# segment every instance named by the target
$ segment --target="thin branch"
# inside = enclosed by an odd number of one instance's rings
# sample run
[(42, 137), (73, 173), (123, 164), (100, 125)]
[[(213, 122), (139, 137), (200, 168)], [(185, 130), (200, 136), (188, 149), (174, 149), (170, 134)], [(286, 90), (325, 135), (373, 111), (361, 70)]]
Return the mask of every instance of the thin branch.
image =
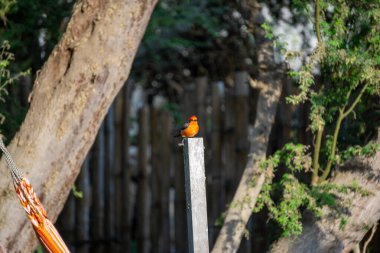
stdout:
[(344, 108), (340, 108), (339, 110), (339, 114), (336, 124), (333, 137), (333, 141), (331, 146), (331, 150), (326, 167), (323, 172), (322, 176), (320, 177), (318, 182), (320, 183), (324, 181), (328, 176), (330, 172), (331, 168), (336, 152), (337, 141), (341, 125), (342, 122), (344, 118)]
[(368, 82), (367, 84), (365, 84), (356, 98), (350, 107), (345, 111), (343, 115), (344, 117), (344, 118), (348, 116), (353, 110), (360, 101), (361, 98), (365, 91), (368, 86)]
[(321, 144), (324, 128), (323, 124), (321, 122), (318, 127), (318, 131), (317, 133), (315, 145), (314, 149), (312, 166), (313, 166), (312, 185), (314, 185), (318, 182), (318, 178), (319, 164), (319, 159)]
[(357, 245), (356, 243), (353, 249), (353, 253), (361, 253), (360, 248), (360, 246), (358, 242)]
[[(339, 111), (339, 115), (336, 124), (333, 137), (333, 142), (331, 146), (331, 150), (326, 167), (323, 172), (322, 176), (320, 177), (318, 183), (323, 182), (327, 178), (329, 174), (331, 169), (332, 163), (336, 154), (337, 139), (338, 139), (340, 129), (342, 121), (351, 113), (360, 101), (365, 91), (369, 84), (365, 84), (362, 88), (352, 104), (351, 105), (347, 110), (345, 110), (345, 106), (340, 108)], [(351, 90), (348, 94), (348, 97), (351, 93)]]
[(377, 223), (375, 223), (371, 230), (371, 232), (370, 236), (365, 242), (363, 247), (363, 251), (361, 252), (365, 253), (367, 252), (367, 248), (373, 237), (377, 228)]
[[(320, 164), (319, 165), (319, 160), (321, 145), (324, 129), (324, 125), (321, 123), (319, 123), (318, 128), (314, 150), (312, 163), (313, 169), (312, 181), (311, 184), (313, 185), (317, 184), (319, 176), (318, 175)], [(316, 0), (315, 3), (315, 7), (314, 11), (315, 17), (315, 24), (314, 22), (315, 30), (318, 42), (318, 47), (321, 46), (322, 42), (322, 38), (320, 29), (321, 13), (320, 4), (320, 0)]]
[(320, 0), (316, 0), (315, 3), (315, 29), (317, 37), (318, 43), (319, 44), (323, 43), (322, 42), (322, 38), (320, 28), (320, 17), (321, 19), (320, 12), (321, 12), (320, 5)]

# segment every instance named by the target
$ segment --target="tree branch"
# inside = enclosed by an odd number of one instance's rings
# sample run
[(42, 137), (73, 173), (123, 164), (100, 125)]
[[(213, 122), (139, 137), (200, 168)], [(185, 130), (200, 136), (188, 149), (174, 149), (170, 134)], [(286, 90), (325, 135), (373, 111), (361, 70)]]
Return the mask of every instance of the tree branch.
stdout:
[(368, 86), (368, 83), (364, 85), (360, 91), (358, 95), (355, 99), (353, 103), (351, 105), (343, 114), (344, 117), (346, 117), (353, 111), (356, 106), (360, 101), (365, 91)]
[(333, 141), (331, 145), (331, 150), (329, 155), (327, 164), (320, 178), (319, 179), (319, 183), (325, 181), (328, 176), (330, 172), (332, 164), (335, 158), (337, 142), (338, 137), (342, 121), (343, 121), (344, 117), (344, 109), (342, 108), (339, 109), (339, 114), (338, 118), (336, 122), (335, 128), (333, 136)]
[(242, 5), (251, 12), (251, 21), (254, 25), (254, 33), (257, 45), (257, 49), (259, 72), (259, 76), (258, 81), (264, 84), (264, 88), (261, 89), (257, 105), (257, 114), (252, 136), (250, 139), (250, 150), (248, 162), (244, 171), (237, 190), (227, 213), (224, 224), (220, 232), (213, 248), (212, 252), (216, 253), (221, 252), (236, 252), (238, 249), (245, 230), (245, 227), (251, 214), (267, 175), (273, 173), (270, 171), (262, 171), (259, 166), (260, 162), (265, 158), (270, 132), (275, 119), (276, 110), (282, 87), (282, 80), (284, 77), (284, 68), (275, 64), (273, 54), (273, 46), (271, 42), (265, 38), (265, 33), (260, 26), (264, 20), (260, 13), (260, 8), (257, 2), (253, 0), (243, 1)]
[(363, 248), (363, 253), (367, 253), (367, 248), (373, 237), (376, 231), (377, 227), (377, 223), (375, 223), (371, 230), (371, 233), (369, 237), (365, 242)]
[(318, 127), (318, 128), (315, 145), (314, 149), (312, 165), (313, 171), (312, 179), (311, 184), (314, 185), (318, 182), (319, 175), (318, 177), (319, 169), (319, 158), (323, 133), (324, 126), (320, 122), (320, 124)]
[(317, 37), (318, 43), (319, 44), (323, 43), (322, 42), (322, 38), (320, 28), (320, 16), (321, 12), (320, 5), (320, 0), (316, 0), (315, 3), (315, 7), (314, 11), (315, 17), (315, 29)]
[[(337, 142), (339, 134), (342, 121), (353, 111), (356, 106), (360, 101), (368, 85), (369, 84), (365, 84), (362, 88), (352, 104), (351, 105), (346, 111), (344, 106), (343, 107), (339, 109), (339, 115), (336, 124), (333, 137), (333, 141), (331, 146), (331, 150), (326, 167), (323, 172), (322, 176), (319, 178), (319, 182), (323, 182), (328, 176), (331, 170), (331, 167), (334, 160), (335, 159)], [(351, 95), (351, 90), (348, 94), (348, 97), (350, 93)]]

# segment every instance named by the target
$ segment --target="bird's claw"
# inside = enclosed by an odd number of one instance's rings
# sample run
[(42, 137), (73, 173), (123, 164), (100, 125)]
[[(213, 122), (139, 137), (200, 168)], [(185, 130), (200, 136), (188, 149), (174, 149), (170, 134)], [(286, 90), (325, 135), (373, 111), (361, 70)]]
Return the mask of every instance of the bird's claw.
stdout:
[(184, 140), (183, 138), (181, 143), (178, 143), (178, 146), (182, 147), (181, 146), (183, 147), (184, 145)]

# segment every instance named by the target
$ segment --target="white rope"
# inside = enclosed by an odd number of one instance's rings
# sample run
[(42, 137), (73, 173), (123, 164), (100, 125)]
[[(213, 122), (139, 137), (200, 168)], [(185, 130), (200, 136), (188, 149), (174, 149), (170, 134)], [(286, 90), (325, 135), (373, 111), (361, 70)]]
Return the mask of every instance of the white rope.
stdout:
[(15, 182), (20, 182), (22, 178), (22, 175), (20, 171), (17, 167), (15, 163), (10, 154), (6, 148), (3, 142), (2, 138), (0, 138), (0, 148), (4, 154), (4, 157), (7, 163), (12, 177)]

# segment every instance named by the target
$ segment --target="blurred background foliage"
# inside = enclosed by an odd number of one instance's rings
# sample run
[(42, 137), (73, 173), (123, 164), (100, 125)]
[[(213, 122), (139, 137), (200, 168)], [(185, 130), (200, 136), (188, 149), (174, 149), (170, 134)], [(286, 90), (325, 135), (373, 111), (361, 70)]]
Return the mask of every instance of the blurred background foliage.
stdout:
[(7, 139), (8, 143), (19, 128), (26, 114), (28, 107), (28, 97), (31, 90), (36, 73), (39, 70), (64, 31), (65, 25), (71, 13), (73, 1), (56, 1), (2, 0), (0, 4), (1, 9), (0, 14), (2, 21), (0, 24), (0, 41), (8, 43), (7, 51), (13, 56), (7, 59), (1, 54), (1, 60), (7, 60), (6, 68), (12, 81), (2, 82), (1, 88), (6, 89), (6, 93), (1, 93), (0, 112), (4, 120), (0, 121), (0, 131)]
[[(298, 60), (298, 64), (290, 74), (297, 79), (302, 92), (302, 79), (307, 87), (305, 96), (309, 99), (305, 104), (294, 109), (282, 112), (286, 114), (296, 113), (297, 123), (292, 119), (289, 125), (302, 127), (292, 129), (292, 139), (305, 145), (311, 145), (314, 141), (312, 136), (314, 120), (323, 118), (326, 123), (326, 132), (331, 135), (339, 105), (345, 102), (338, 99), (349, 89), (355, 89), (365, 81), (370, 81), (372, 85), (354, 112), (343, 122), (339, 139), (339, 148), (343, 150), (352, 145), (363, 145), (376, 136), (380, 120), (379, 97), (376, 93), (378, 83), (376, 77), (371, 76), (372, 71), (380, 69), (380, 46), (379, 9), (370, 7), (379, 0), (359, 1), (331, 1), (321, 6), (325, 14), (324, 19), (321, 23), (322, 33), (327, 42), (322, 51), (317, 51), (317, 57), (322, 58), (321, 54), (329, 56), (319, 68), (310, 67), (309, 60), (317, 43), (312, 22), (313, 14), (311, 2), (302, 0), (291, 1), (281, 0), (271, 1), (260, 1), (263, 7), (263, 12), (268, 20), (266, 29), (278, 43), (277, 59), (281, 60), (286, 57), (280, 53), (287, 52), (289, 62)], [(153, 98), (159, 95), (165, 98), (164, 108), (172, 113), (178, 121), (183, 101), (182, 90), (188, 88), (196, 77), (207, 76), (210, 82), (223, 80), (225, 89), (233, 87), (233, 75), (235, 71), (248, 71), (253, 78), (257, 75), (257, 65), (255, 51), (255, 38), (238, 1), (218, 0), (160, 0), (154, 11), (136, 57), (130, 77), (147, 96), (147, 102), (153, 104)], [(28, 107), (28, 96), (33, 87), (35, 76), (64, 32), (74, 4), (74, 0), (0, 0), (0, 40), (2, 44), (0, 55), (0, 132), (10, 140), (18, 130), (26, 114)], [(278, 143), (273, 144), (281, 131), (277, 125), (272, 134), (272, 142), (269, 153), (281, 148)], [(254, 111), (254, 103), (251, 103), (256, 93), (250, 89), (250, 111)], [(337, 14), (331, 8), (331, 4), (335, 4), (341, 11)], [(271, 234), (269, 241), (273, 241), (279, 233), (277, 228), (277, 232)], [(314, 110), (316, 117), (309, 119), (309, 112)], [(327, 106), (330, 110), (325, 114), (321, 113)], [(295, 93), (294, 87), (287, 93)], [(323, 150), (327, 158), (329, 150)], [(130, 121), (137, 125), (135, 118)]]
[[(171, 102), (178, 102), (177, 89), (183, 82), (191, 80), (195, 76), (207, 75), (212, 79), (227, 78), (232, 71), (252, 68), (252, 62), (254, 51), (252, 34), (248, 31), (244, 20), (238, 9), (238, 4), (232, 1), (218, 0), (177, 1), (173, 0), (163, 0), (158, 2), (135, 60), (131, 77), (139, 81), (150, 94), (161, 94), (168, 97)], [(16, 73), (30, 69), (31, 75), (29, 79), (19, 80), (8, 87), (9, 95), (1, 105), (1, 114), (9, 116), (9, 109), (15, 110), (12, 117), (7, 117), (2, 126), (2, 132), (7, 136), (12, 137), (25, 114), (28, 103), (12, 96), (12, 90), (25, 89), (30, 92), (36, 74), (46, 59), (64, 31), (70, 16), (72, 6), (74, 1), (68, 0), (57, 1), (39, 0), (4, 0), (2, 6), (7, 15), (2, 15), (3, 19), (0, 29), (0, 41), (8, 40), (15, 58), (9, 68), (12, 73)]]
[(175, 85), (192, 81), (193, 77), (207, 76), (213, 81), (217, 81), (228, 77), (233, 71), (240, 70), (252, 69), (253, 65), (252, 61), (254, 53), (254, 43), (252, 35), (248, 30), (244, 19), (238, 9), (238, 4), (232, 1), (216, 0), (176, 1), (168, 0), (159, 2), (154, 12), (134, 63), (133, 76), (145, 84), (147, 89), (152, 89), (154, 93), (163, 93), (172, 101), (178, 101)]

